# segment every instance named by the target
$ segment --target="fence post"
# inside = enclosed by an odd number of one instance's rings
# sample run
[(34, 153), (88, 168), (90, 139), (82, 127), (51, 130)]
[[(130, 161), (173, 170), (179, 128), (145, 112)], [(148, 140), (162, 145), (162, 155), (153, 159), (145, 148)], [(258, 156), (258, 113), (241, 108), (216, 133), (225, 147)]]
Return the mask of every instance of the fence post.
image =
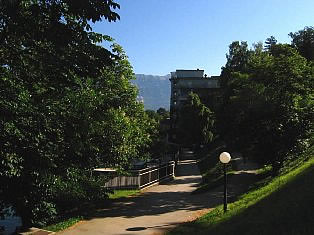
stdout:
[(160, 169), (161, 165), (160, 163), (158, 166), (158, 183), (160, 180), (160, 171), (161, 167)]
[(138, 181), (138, 189), (142, 188), (141, 187), (140, 177), (140, 173), (141, 172), (137, 171)]
[(149, 170), (149, 183), (151, 183), (151, 172), (153, 171)]

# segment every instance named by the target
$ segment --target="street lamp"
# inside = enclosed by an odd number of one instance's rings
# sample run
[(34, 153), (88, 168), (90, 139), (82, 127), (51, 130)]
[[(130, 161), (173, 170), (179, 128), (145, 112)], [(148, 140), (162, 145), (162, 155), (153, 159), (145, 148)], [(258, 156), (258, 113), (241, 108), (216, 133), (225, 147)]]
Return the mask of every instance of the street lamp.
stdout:
[(224, 168), (224, 212), (228, 211), (227, 210), (227, 181), (226, 168), (226, 164), (230, 162), (231, 158), (230, 154), (227, 152), (222, 152), (219, 157), (219, 158), (221, 162), (222, 164), (223, 162)]

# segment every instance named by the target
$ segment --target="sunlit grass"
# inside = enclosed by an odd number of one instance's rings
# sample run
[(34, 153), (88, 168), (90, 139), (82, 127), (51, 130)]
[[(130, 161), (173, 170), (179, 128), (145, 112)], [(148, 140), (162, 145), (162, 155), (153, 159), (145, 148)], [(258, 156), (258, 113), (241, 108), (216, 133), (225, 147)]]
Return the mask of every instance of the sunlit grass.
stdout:
[(61, 231), (72, 226), (77, 223), (84, 219), (83, 218), (82, 216), (77, 216), (79, 217), (73, 217), (60, 222), (52, 225), (47, 226), (42, 229), (55, 232)]
[(312, 214), (314, 209), (314, 189), (313, 185), (314, 179), (314, 158), (311, 158), (308, 162), (286, 174), (277, 177), (272, 180), (266, 185), (250, 192), (244, 195), (237, 201), (228, 205), (228, 212), (224, 214), (222, 206), (219, 206), (204, 216), (193, 222), (180, 226), (168, 234), (172, 235), (177, 234), (190, 234), (194, 233), (201, 234), (314, 234), (314, 219)]
[(116, 199), (126, 197), (133, 195), (134, 195), (140, 192), (140, 190), (114, 190), (113, 193), (109, 194), (109, 199)]

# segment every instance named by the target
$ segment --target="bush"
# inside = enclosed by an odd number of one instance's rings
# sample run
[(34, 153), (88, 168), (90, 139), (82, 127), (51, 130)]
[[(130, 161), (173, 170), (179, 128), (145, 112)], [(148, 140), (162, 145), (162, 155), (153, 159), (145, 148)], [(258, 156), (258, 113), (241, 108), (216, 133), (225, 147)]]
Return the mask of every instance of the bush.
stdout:
[(68, 170), (67, 177), (60, 177), (56, 178), (55, 182), (52, 189), (54, 196), (53, 200), (59, 213), (62, 213), (70, 211), (74, 209), (78, 209), (82, 205), (91, 202), (103, 200), (107, 198), (107, 189), (103, 187), (105, 180), (103, 177), (91, 177), (88, 172), (73, 168)]

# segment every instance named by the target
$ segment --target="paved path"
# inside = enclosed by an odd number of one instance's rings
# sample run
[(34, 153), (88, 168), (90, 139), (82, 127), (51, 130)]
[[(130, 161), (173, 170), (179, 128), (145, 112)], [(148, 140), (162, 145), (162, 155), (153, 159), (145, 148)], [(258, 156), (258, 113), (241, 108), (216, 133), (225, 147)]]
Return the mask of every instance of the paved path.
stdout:
[[(141, 235), (152, 235), (163, 234), (163, 232), (181, 223), (193, 220), (208, 211), (222, 202), (222, 188), (220, 187), (207, 193), (192, 195), (191, 192), (196, 189), (201, 180), (201, 177), (192, 152), (186, 151), (181, 158), (178, 168), (177, 176), (173, 181), (146, 189), (143, 193), (135, 197), (131, 197), (115, 202), (108, 208), (98, 210), (95, 214), (91, 215), (89, 220), (82, 222), (75, 226), (64, 231), (58, 234), (67, 235), (76, 235), (85, 234), (98, 235), (102, 234), (107, 235), (128, 235), (132, 234)], [(229, 193), (230, 195), (234, 193), (231, 187)]]

